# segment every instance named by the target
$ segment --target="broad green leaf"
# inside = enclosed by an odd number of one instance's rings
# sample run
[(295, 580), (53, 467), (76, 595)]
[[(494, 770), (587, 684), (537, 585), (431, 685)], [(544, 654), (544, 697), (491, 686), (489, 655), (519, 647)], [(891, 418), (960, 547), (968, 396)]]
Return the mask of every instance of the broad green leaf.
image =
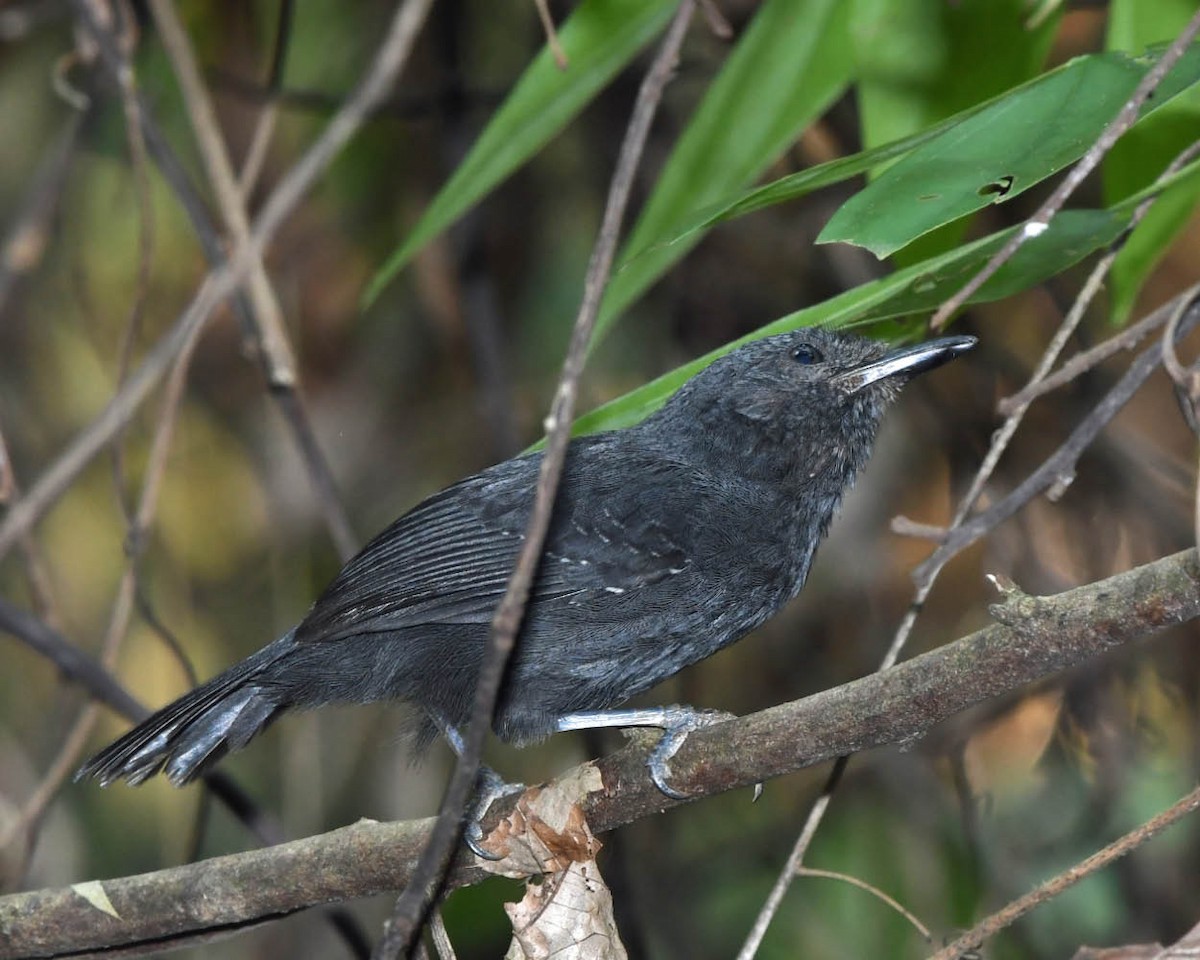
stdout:
[(556, 135), (634, 56), (661, 31), (677, 4), (677, 0), (585, 0), (559, 31), (559, 39), (570, 63), (566, 70), (558, 69), (548, 49), (542, 48), (445, 186), (440, 191), (402, 245), (372, 279), (363, 298), (368, 306), (386, 285), (421, 248), (473, 206)]
[(851, 62), (848, 46), (848, 5), (842, 0), (767, 0), (755, 15), (703, 99), (659, 177), (656, 187), (625, 245), (621, 259), (626, 265), (617, 273), (607, 291), (593, 341), (597, 342), (629, 305), (700, 239), (694, 236), (669, 248), (657, 247), (638, 256), (656, 238), (679, 231), (698, 208), (742, 188), (763, 171), (843, 91), (850, 78)]
[(853, 0), (852, 42), (858, 67), (857, 93), (862, 141), (867, 148), (898, 140), (1008, 90), (1036, 75), (1043, 65), (1056, 31), (1059, 16), (1050, 16), (1033, 29), (1028, 28), (1028, 0), (975, 0), (971, 3), (948, 4), (941, 0)]
[(910, 137), (821, 164), (787, 176), (701, 209), (689, 217), (681, 227), (648, 246), (644, 252), (687, 240), (694, 235), (720, 223), (764, 208), (799, 199), (823, 187), (842, 182), (908, 153), (918, 146), (934, 139), (986, 105), (980, 105)]
[[(1023, 191), (1079, 158), (1120, 108), (1156, 57), (1133, 58), (1114, 52), (1081, 57), (1008, 95), (906, 156), (842, 206), (818, 237), (818, 242), (850, 242), (867, 248), (882, 259), (930, 230)], [(1193, 46), (1167, 77), (1147, 111), (1154, 110), (1200, 79), (1200, 46)]]
[[(1194, 141), (1200, 128), (1200, 92), (1191, 89), (1134, 127), (1114, 148), (1103, 162), (1104, 199), (1111, 204), (1154, 179), (1180, 151)], [(1200, 198), (1200, 178), (1193, 178), (1162, 195), (1121, 249), (1111, 272), (1110, 320), (1119, 325), (1125, 322), (1144, 283), (1195, 210)], [(1110, 4), (1106, 45), (1110, 49), (1137, 51), (1157, 42), (1168, 41), (1179, 33), (1196, 10), (1195, 0), (1115, 0)]]
[[(862, 142), (867, 148), (907, 137), (965, 109), (1003, 93), (1039, 74), (1053, 40), (1059, 16), (1048, 16), (1035, 30), (1027, 27), (1028, 0), (979, 0), (966, 4), (948, 4), (938, 0), (854, 0), (854, 19), (851, 33), (858, 64), (857, 94)], [(965, 234), (969, 219), (961, 218), (927, 233), (896, 255), (897, 266), (914, 263), (957, 246)]]
[[(930, 311), (980, 269), (1017, 228), (1011, 228), (906, 268), (779, 319), (742, 338), (682, 366), (578, 418), (574, 432), (581, 434), (625, 427), (637, 422), (657, 409), (682, 384), (714, 360), (747, 341), (808, 326), (848, 327)], [(1132, 206), (1124, 204), (1111, 210), (1067, 210), (1058, 215), (1044, 234), (1025, 243), (1014, 257), (982, 287), (970, 302), (985, 302), (1000, 299), (1035, 285), (1069, 267), (1097, 249), (1112, 242), (1127, 225)]]

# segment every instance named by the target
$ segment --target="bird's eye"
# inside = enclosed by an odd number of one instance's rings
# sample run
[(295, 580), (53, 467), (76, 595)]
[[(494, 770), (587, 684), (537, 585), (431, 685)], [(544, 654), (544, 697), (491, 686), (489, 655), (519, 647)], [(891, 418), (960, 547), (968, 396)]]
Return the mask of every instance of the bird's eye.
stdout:
[(810, 365), (819, 363), (824, 359), (819, 350), (809, 344), (800, 344), (793, 352), (793, 359), (798, 363), (802, 365)]

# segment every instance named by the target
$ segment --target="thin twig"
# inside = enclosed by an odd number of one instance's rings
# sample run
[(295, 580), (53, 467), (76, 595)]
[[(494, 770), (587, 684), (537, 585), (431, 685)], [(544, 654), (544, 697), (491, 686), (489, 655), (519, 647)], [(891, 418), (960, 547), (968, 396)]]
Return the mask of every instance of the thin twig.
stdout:
[[(135, 723), (148, 718), (150, 711), (127, 691), (125, 687), (91, 655), (78, 648), (55, 629), (0, 596), (0, 631), (10, 634), (55, 665), (65, 678), (83, 687), (91, 697)], [(205, 781), (234, 815), (248, 827), (265, 845), (282, 842), (282, 831), (227, 775), (215, 771), (205, 777)]]
[(1137, 120), (1142, 106), (1181, 57), (1200, 30), (1200, 12), (1197, 12), (1150, 70), (1145, 75), (1113, 120), (1108, 124), (1094, 143), (1042, 205), (967, 284), (942, 304), (929, 322), (934, 331), (941, 330), (966, 302), (1027, 240), (1042, 234), (1069, 197), (1096, 167), (1117, 141)]
[[(1117, 338), (1112, 338), (1086, 354), (1079, 354), (1052, 375), (1034, 379), (1016, 394), (1001, 401), (997, 406), (998, 412), (1006, 416), (1027, 405), (1034, 399), (1068, 382), (1123, 347), (1130, 348), (1149, 332), (1162, 323), (1162, 311), (1156, 311), (1138, 323), (1129, 327)], [(1140, 203), (1132, 215), (1128, 225), (1093, 272), (1093, 277), (1106, 272), (1135, 229), (1162, 194), (1153, 194)], [(1200, 139), (1177, 154), (1155, 181), (1159, 184), (1168, 179), (1200, 155)]]
[(296, 381), (295, 359), (285, 329), (281, 309), (262, 262), (261, 251), (250, 249), (250, 227), (235, 174), (219, 126), (214, 107), (206, 89), (189, 39), (171, 0), (149, 0), (149, 7), (183, 95), (192, 128), (221, 217), (236, 249), (246, 249), (250, 261), (245, 286), (253, 304), (255, 328), (271, 388), (295, 386)]
[(17, 482), (2, 430), (0, 430), (0, 507), (19, 495)]
[(547, 43), (558, 68), (565, 71), (569, 67), (569, 62), (560, 42), (553, 19), (548, 8), (548, 0), (533, 0), (547, 39)]
[[(166, 468), (171, 440), (195, 343), (194, 339), (178, 358), (168, 382), (145, 471), (142, 492), (136, 511), (129, 517), (126, 566), (118, 586), (99, 659), (100, 667), (109, 673), (113, 671), (120, 644), (128, 630), (138, 586), (138, 564), (145, 540), (143, 535), (152, 522)], [(100, 715), (99, 703), (95, 699), (84, 706), (72, 726), (58, 754), (0, 842), (2, 849), (13, 836), (24, 833), (27, 838), (26, 852), (32, 852), (37, 828), (65, 779), (77, 766), (86, 742)]]
[(910, 911), (905, 908), (896, 900), (878, 888), (854, 876), (836, 872), (806, 867), (801, 867), (798, 872), (798, 876), (830, 879), (840, 881), (854, 886), (867, 892), (889, 906), (907, 920), (920, 934), (927, 941), (932, 941), (932, 937), (928, 928)]
[[(182, 206), (211, 268), (220, 265), (225, 259), (225, 242), (215, 227), (206, 202), (192, 183), (190, 175), (178, 158), (153, 118), (153, 111), (141, 91), (135, 91), (138, 102), (137, 115), (143, 125), (142, 132), (147, 148), (164, 180)], [(105, 67), (114, 77), (128, 68), (126, 51), (110, 31), (108, 20), (100, 15), (90, 0), (73, 0), (77, 15), (87, 28), (89, 38), (95, 42)], [(242, 295), (234, 296), (233, 305), (244, 328), (249, 328), (249, 308)]]
[[(82, 709), (63, 741), (57, 753), (17, 813), (0, 834), (0, 849), (15, 861), (7, 864), (9, 876), (14, 884), (23, 884), (35, 848), (41, 821), (66, 778), (73, 770), (90, 734), (93, 721), (99, 710), (96, 702), (89, 702)], [(20, 838), (21, 849), (14, 852), (11, 847)]]
[[(31, 532), (27, 531), (18, 539), (18, 548), (21, 554), (26, 580), (35, 609), (40, 617), (55, 625), (61, 623), (48, 570), (36, 538)], [(0, 499), (0, 504), (19, 500), (21, 496), (21, 487), (7, 451), (2, 429), (0, 432), (0, 483), (6, 495)]]
[[(920, 581), (929, 570), (944, 564), (947, 558), (968, 547), (1015, 513), (1036, 496), (1048, 491), (1053, 495), (1061, 493), (1073, 478), (1078, 459), (1107, 423), (1111, 421), (1162, 361), (1162, 342), (1156, 340), (1136, 358), (1125, 373), (1073, 432), (1059, 449), (1007, 496), (949, 533), (943, 543), (914, 571), (914, 578)], [(1200, 319), (1200, 304), (1193, 303), (1179, 326), (1180, 337), (1191, 330)]]
[(753, 960), (772, 920), (777, 913), (794, 877), (799, 873), (806, 852), (848, 764), (848, 754), (837, 758), (818, 798), (814, 803), (798, 838), (784, 866), (776, 880), (738, 954), (737, 960)]
[(1070, 887), (1129, 853), (1168, 827), (1200, 807), (1200, 788), (1197, 788), (1154, 818), (996, 912), (932, 956), (929, 960), (957, 960), (980, 946), (985, 941), (1036, 907), (1054, 898)]
[(41, 261), (49, 239), (53, 221), (80, 138), (81, 131), (92, 114), (90, 100), (83, 111), (72, 110), (64, 123), (53, 148), (42, 158), (35, 178), (23, 192), (22, 202), (0, 250), (0, 317), (19, 280), (30, 273)]
[[(804, 856), (848, 765), (849, 757), (841, 757), (835, 764), (817, 801), (810, 810), (801, 833), (763, 906), (739, 955), (739, 960), (750, 960), (755, 954), (794, 877), (799, 875)], [(994, 437), (989, 453), (956, 511), (950, 530), (959, 527), (975, 504), (1000, 457), (1024, 416), (1027, 406), (1017, 409)], [(1047, 348), (1032, 378), (1033, 383), (1044, 377), (1075, 330), (1112, 261), (1098, 266)], [(922, 607), (931, 592), (943, 566), (932, 567), (917, 583), (915, 594), (877, 671), (889, 670), (896, 663), (910, 635)]]
[(557, 388), (545, 425), (547, 438), (529, 523), (507, 588), (493, 619), (491, 633), (479, 674), (463, 753), (455, 768), (433, 832), (411, 880), (397, 902), (374, 956), (383, 960), (410, 953), (431, 905), (444, 879), (462, 827), (462, 817), (478, 772), (481, 755), (507, 662), (514, 647), (541, 554), (568, 445), (579, 380), (605, 286), (610, 275), (625, 210), (652, 120), (677, 63), (679, 51), (694, 12), (693, 0), (683, 0), (643, 81), (620, 151), (606, 203), (603, 219), (585, 278), (584, 292)]
[[(66, 778), (75, 766), (99, 715), (98, 704), (90, 701), (81, 709), (54, 758), (0, 838), (0, 849), (7, 848), (18, 835), (23, 842), (14, 876), (22, 876), (36, 844), (40, 824)], [(122, 102), (126, 113), (131, 163), (134, 171), (140, 223), (137, 276), (119, 363), (118, 381), (124, 378), (130, 354), (140, 328), (148, 285), (153, 247), (153, 224), (144, 144), (136, 118), (137, 102), (130, 71), (119, 73)], [(107, 670), (113, 667), (120, 638), (125, 633), (125, 623), (118, 627), (113, 623), (102, 648), (101, 663)], [(122, 438), (117, 433), (112, 442), (113, 465), (120, 502), (124, 506), (120, 447)], [(31, 535), (23, 538), (22, 548), (31, 576), (40, 566), (35, 544)], [(39, 591), (40, 607), (46, 604), (45, 589)], [(128, 605), (118, 604), (118, 609), (124, 609), (127, 621)], [(65, 161), (58, 176), (65, 179)], [(77, 117), (71, 141), (79, 129)], [(117, 6), (111, 12), (121, 12)]]
[[(238, 256), (212, 270), (176, 323), (149, 352), (121, 390), (117, 391), (103, 411), (69, 443), (58, 459), (45, 470), (22, 499), (13, 505), (0, 524), (0, 558), (4, 557), (23, 534), (30, 529), (145, 400), (189, 338), (195, 335), (216, 306), (234, 291), (241, 276), (250, 266), (244, 256)], [(252, 246), (259, 254), (311, 186), (386, 93), (405, 61), (432, 0), (408, 0), (399, 8), (369, 72), (319, 137), (274, 189), (252, 231)]]
[(444, 923), (444, 919), (440, 910), (434, 910), (430, 925), (435, 951), (435, 956), (440, 960), (458, 960)]
[(278, 117), (280, 107), (278, 98), (274, 96), (281, 88), (284, 68), (294, 14), (294, 0), (280, 0), (271, 60), (266, 87), (271, 96), (265, 102), (257, 120), (238, 178), (238, 187), (243, 203), (247, 201), (257, 181), (264, 163)]
[[(1172, 313), (1162, 337), (1163, 365), (1174, 384), (1181, 408), (1189, 425), (1195, 434), (1200, 438), (1200, 361), (1186, 368), (1180, 360), (1176, 349), (1177, 331), (1184, 315), (1200, 294), (1200, 285), (1192, 288), (1190, 297), (1180, 299), (1180, 303)], [(1200, 550), (1200, 463), (1198, 463), (1193, 502), (1193, 539)]]
[(299, 395), (296, 363), (285, 326), (282, 309), (263, 262), (262, 251), (251, 244), (251, 228), (244, 201), (212, 104), (189, 40), (171, 0), (151, 0), (149, 4), (187, 105), (187, 112), (223, 222), (232, 239), (235, 259), (244, 251), (250, 262), (245, 288), (250, 301), (256, 356), (262, 365), (268, 385), (292, 429), (318, 500), (318, 506), (343, 561), (347, 560), (357, 551), (357, 542), (337, 494), (331, 471), (321, 452)]
[(1185, 294), (1177, 299), (1162, 336), (1163, 366), (1178, 390), (1190, 397), (1195, 394), (1197, 387), (1197, 379), (1195, 370), (1185, 367), (1178, 357), (1176, 346), (1179, 327), (1184, 315), (1200, 294), (1200, 285), (1195, 285)]
[(1119, 353), (1132, 349), (1155, 330), (1165, 324), (1169, 318), (1176, 300), (1172, 300), (1122, 331), (1088, 350), (1076, 354), (1056, 371), (1035, 385), (1031, 384), (997, 403), (997, 412), (1005, 416), (1018, 408), (1065, 385)]
[[(125, 324), (125, 330), (119, 349), (116, 382), (118, 389), (127, 377), (133, 354), (141, 335), (152, 265), (155, 235), (146, 146), (143, 130), (145, 125), (130, 58), (125, 54), (122, 67), (115, 72), (125, 121), (125, 128), (137, 206), (139, 226), (137, 265), (132, 299)], [(132, 519), (132, 509), (126, 499), (123, 450), (124, 431), (119, 431), (112, 439), (110, 448), (115, 491), (123, 514), (128, 522)], [(112, 5), (111, 9), (127, 28), (133, 15), (127, 3), (119, 2)], [(133, 31), (126, 29), (121, 35), (132, 38)]]

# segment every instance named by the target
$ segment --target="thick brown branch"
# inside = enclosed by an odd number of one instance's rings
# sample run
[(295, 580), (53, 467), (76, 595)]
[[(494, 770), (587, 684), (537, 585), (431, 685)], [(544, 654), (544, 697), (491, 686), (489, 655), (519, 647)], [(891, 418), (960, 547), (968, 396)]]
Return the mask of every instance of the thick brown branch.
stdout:
[[(1159, 630), (1200, 616), (1200, 562), (1192, 549), (1119, 575), (1051, 597), (1035, 598), (1012, 592), (993, 609), (997, 623), (956, 642), (895, 667), (814, 696), (692, 734), (672, 762), (673, 783), (697, 798), (744, 786), (846, 754), (888, 744), (909, 743), (960, 710), (1024, 686)], [(153, 873), (70, 888), (37, 891), (0, 898), (0, 958), (74, 956), (169, 944), (247, 926), (318, 904), (368, 895), (405, 885), (433, 821), (388, 824), (364, 822), (317, 837)], [(659, 793), (646, 776), (643, 747), (631, 747), (594, 763), (604, 787), (580, 799), (590, 825), (598, 834), (677, 805)], [(451, 879), (457, 885), (476, 882), (483, 874), (462, 857)], [(101, 887), (117, 918), (96, 906)], [(565, 776), (596, 782), (574, 771)]]

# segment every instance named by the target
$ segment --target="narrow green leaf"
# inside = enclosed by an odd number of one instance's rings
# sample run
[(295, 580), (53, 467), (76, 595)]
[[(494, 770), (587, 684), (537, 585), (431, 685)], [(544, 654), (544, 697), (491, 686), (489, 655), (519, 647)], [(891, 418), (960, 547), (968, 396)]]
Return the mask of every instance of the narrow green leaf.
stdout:
[(799, 171), (704, 208), (689, 216), (681, 227), (650, 244), (636, 257), (656, 248), (679, 243), (722, 222), (771, 206), (799, 199), (823, 187), (842, 182), (908, 153), (915, 148), (934, 139), (986, 105), (979, 105), (909, 137)]
[[(1023, 191), (1079, 158), (1119, 109), (1156, 57), (1135, 58), (1113, 52), (1079, 58), (1023, 87), (961, 123), (937, 139), (916, 149), (843, 205), (818, 237), (818, 242), (850, 242), (867, 248), (882, 259), (934, 228)], [(1193, 46), (1173, 70), (1146, 111), (1151, 112), (1200, 79), (1200, 46)]]
[[(1105, 158), (1103, 169), (1104, 199), (1110, 204), (1153, 180), (1179, 152), (1195, 140), (1200, 126), (1200, 90), (1189, 90), (1134, 127)], [(1110, 275), (1110, 320), (1119, 326), (1126, 321), (1147, 278), (1161, 260), (1200, 202), (1200, 178), (1193, 178), (1162, 195), (1121, 249)], [(1135, 51), (1176, 36), (1195, 12), (1195, 0), (1113, 0), (1109, 10), (1106, 44), (1107, 49)]]
[[(653, 412), (683, 383), (714, 360), (749, 340), (810, 326), (848, 327), (930, 311), (979, 269), (1004, 244), (1016, 228), (1011, 228), (906, 268), (779, 319), (738, 340), (731, 342), (579, 417), (574, 426), (578, 435), (629, 426)], [(1059, 214), (1045, 233), (1023, 245), (1016, 256), (983, 286), (970, 302), (986, 302), (1006, 297), (1044, 281), (1114, 240), (1128, 223), (1131, 205), (1108, 210), (1068, 210)]]
[(662, 172), (653, 193), (621, 253), (625, 266), (615, 275), (606, 295), (593, 342), (597, 342), (631, 303), (700, 239), (694, 236), (669, 248), (644, 249), (656, 238), (678, 232), (698, 208), (745, 186), (765, 169), (843, 91), (850, 78), (851, 62), (848, 46), (848, 5), (842, 0), (768, 0), (760, 8), (706, 94)]
[(940, 0), (853, 0), (854, 14), (851, 34), (858, 66), (858, 99), (863, 145), (870, 147), (900, 139), (1008, 90), (1036, 75), (1043, 65), (1056, 31), (1059, 15), (1049, 16), (1035, 28), (1028, 28), (1028, 0), (979, 0), (964, 4), (948, 4)]
[(367, 306), (420, 249), (497, 186), (566, 126), (623, 67), (664, 28), (678, 0), (585, 0), (559, 31), (559, 39), (570, 63), (566, 70), (560, 70), (545, 47), (529, 66), (465, 158), (425, 212), (406, 240), (372, 279), (363, 298)]
[[(858, 100), (862, 142), (866, 148), (897, 140), (1007, 91), (1039, 74), (1054, 38), (1060, 16), (1049, 16), (1035, 29), (1027, 27), (1028, 0), (980, 0), (967, 4), (947, 4), (939, 0), (855, 0), (852, 36), (859, 65)], [(964, 217), (925, 234), (896, 256), (897, 266), (907, 265), (959, 246), (970, 222)]]

